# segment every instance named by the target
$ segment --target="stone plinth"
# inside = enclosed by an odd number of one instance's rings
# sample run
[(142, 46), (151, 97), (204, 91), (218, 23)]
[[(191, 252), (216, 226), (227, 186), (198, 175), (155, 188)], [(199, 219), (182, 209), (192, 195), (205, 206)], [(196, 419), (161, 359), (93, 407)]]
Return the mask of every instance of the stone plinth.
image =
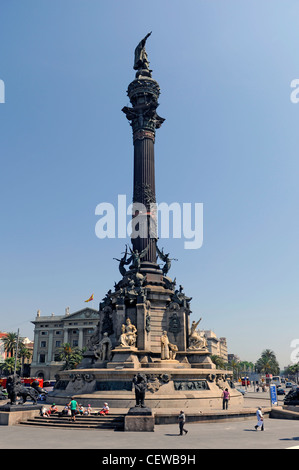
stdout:
[(166, 359), (168, 360), (156, 360), (150, 363), (144, 364), (143, 363), (143, 367), (147, 367), (155, 369), (172, 369), (178, 366), (183, 367), (185, 366), (183, 365), (182, 365), (176, 360)]
[(8, 404), (0, 406), (0, 425), (13, 425), (17, 424), (22, 421), (32, 418), (39, 415), (39, 411), (42, 405), (13, 405)]
[(73, 396), (84, 405), (90, 404), (94, 407), (102, 406), (107, 401), (110, 407), (128, 409), (135, 406), (135, 395), (132, 380), (139, 372), (147, 377), (147, 388), (145, 402), (150, 409), (163, 408), (168, 409), (172, 408), (177, 409), (197, 408), (199, 410), (215, 408), (222, 408), (222, 394), (223, 388), (228, 388), (230, 393), (230, 409), (243, 407), (243, 397), (241, 393), (230, 387), (230, 383), (224, 380), (225, 376), (229, 371), (205, 369), (185, 368), (179, 364), (171, 369), (149, 367), (153, 364), (145, 364), (137, 369), (126, 368), (108, 369), (102, 369), (67, 371), (60, 371), (56, 389), (48, 394), (46, 399), (47, 403), (63, 404)]
[(134, 407), (130, 408), (128, 413), (125, 417), (125, 421), (124, 430), (134, 432), (154, 432), (155, 418), (151, 409), (146, 407), (147, 408), (138, 407)]
[(113, 355), (113, 359), (112, 361), (107, 363), (107, 369), (112, 369), (120, 367), (127, 368), (136, 368), (141, 365), (140, 364), (137, 356), (136, 353), (138, 351), (137, 348), (133, 347), (118, 347), (113, 350), (112, 351)]

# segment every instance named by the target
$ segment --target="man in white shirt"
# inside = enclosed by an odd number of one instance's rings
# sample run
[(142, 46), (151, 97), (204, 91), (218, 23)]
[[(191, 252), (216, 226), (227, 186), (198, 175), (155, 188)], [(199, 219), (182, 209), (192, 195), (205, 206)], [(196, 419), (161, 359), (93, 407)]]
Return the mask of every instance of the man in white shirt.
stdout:
[(257, 419), (258, 421), (256, 426), (255, 427), (256, 431), (258, 428), (259, 427), (261, 427), (261, 431), (264, 431), (264, 420), (263, 415), (261, 410), (261, 406), (260, 408), (259, 406), (256, 412)]

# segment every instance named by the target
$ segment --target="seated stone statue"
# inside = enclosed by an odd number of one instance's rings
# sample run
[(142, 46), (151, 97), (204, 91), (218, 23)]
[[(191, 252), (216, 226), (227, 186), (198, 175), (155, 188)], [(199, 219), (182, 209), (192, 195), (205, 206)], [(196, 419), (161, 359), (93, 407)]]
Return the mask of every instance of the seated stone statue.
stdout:
[(163, 360), (167, 360), (171, 359), (174, 360), (176, 356), (176, 352), (178, 351), (178, 347), (174, 344), (170, 343), (167, 335), (167, 331), (164, 331), (160, 339), (161, 341), (161, 359)]
[(193, 321), (192, 323), (190, 332), (188, 340), (189, 340), (189, 345), (188, 349), (191, 350), (198, 350), (205, 349), (207, 345), (207, 343), (206, 339), (203, 334), (201, 334), (199, 330), (196, 330), (196, 329), (198, 325), (201, 320), (201, 317), (198, 322)]
[(99, 360), (102, 361), (110, 360), (111, 358), (111, 354), (112, 344), (107, 332), (105, 332), (102, 339), (99, 343), (95, 351), (94, 352), (95, 357)]
[(170, 343), (169, 344), (169, 353), (170, 359), (174, 360), (176, 356), (176, 354), (178, 350), (178, 349), (177, 345)]
[(130, 319), (129, 318), (126, 320), (126, 324), (122, 324), (122, 332), (120, 336), (120, 346), (125, 347), (134, 347), (136, 343), (137, 337), (137, 328), (132, 324)]

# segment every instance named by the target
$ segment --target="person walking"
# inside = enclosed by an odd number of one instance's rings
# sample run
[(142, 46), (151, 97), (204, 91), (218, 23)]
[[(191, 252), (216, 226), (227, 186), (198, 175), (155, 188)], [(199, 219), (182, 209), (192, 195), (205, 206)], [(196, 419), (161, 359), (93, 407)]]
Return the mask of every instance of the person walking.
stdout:
[(75, 423), (77, 411), (78, 405), (77, 401), (72, 397), (70, 402), (68, 406), (70, 407), (71, 413), (71, 421), (74, 421)]
[(186, 420), (185, 416), (184, 411), (181, 410), (178, 419), (179, 425), (180, 435), (184, 435), (183, 434), (184, 431), (186, 435), (189, 432), (184, 427)]
[(223, 401), (223, 410), (228, 409), (228, 402), (230, 398), (230, 395), (228, 390), (227, 388), (223, 391), (222, 395)]
[(264, 420), (263, 415), (261, 410), (261, 406), (260, 408), (259, 406), (256, 412), (257, 419), (258, 421), (256, 425), (255, 426), (255, 430), (259, 429), (257, 428), (260, 427), (261, 427), (261, 431), (264, 431)]

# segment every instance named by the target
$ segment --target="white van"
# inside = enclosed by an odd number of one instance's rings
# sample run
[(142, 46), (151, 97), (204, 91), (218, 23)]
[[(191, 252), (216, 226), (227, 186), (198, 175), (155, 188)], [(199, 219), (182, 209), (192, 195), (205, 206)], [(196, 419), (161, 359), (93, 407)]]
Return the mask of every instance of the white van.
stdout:
[(273, 376), (271, 380), (271, 383), (276, 385), (277, 386), (281, 385), (281, 380), (280, 376)]

